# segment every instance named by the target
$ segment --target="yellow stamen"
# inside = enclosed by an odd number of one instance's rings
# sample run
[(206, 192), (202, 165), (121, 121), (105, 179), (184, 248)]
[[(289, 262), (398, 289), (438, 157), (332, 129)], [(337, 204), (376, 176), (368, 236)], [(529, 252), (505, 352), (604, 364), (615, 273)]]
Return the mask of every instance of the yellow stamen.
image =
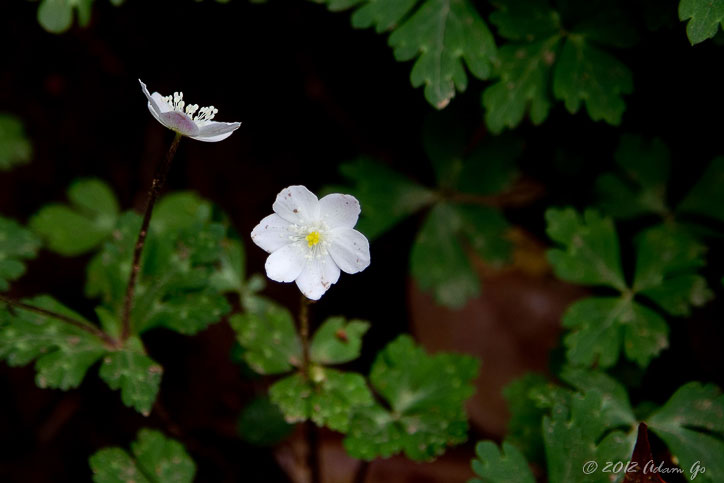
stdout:
[(318, 244), (320, 240), (320, 235), (318, 231), (313, 231), (306, 236), (306, 239), (309, 247), (312, 247)]

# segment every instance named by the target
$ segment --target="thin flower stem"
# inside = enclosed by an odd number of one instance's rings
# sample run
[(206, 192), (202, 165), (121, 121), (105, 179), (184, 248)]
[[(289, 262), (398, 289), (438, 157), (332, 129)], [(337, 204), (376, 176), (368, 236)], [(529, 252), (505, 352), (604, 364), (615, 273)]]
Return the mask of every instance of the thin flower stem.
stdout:
[(45, 309), (29, 305), (4, 295), (0, 294), (0, 301), (14, 307), (32, 312), (64, 322), (91, 334), (99, 338), (112, 348), (116, 348), (120, 345), (117, 340), (97, 327), (87, 322), (74, 319), (74, 318)]
[[(319, 449), (318, 432), (315, 423), (309, 419), (305, 424), (305, 432), (308, 450), (307, 455), (307, 464), (311, 477), (311, 483), (321, 483), (321, 471), (319, 455)], [(301, 298), (299, 316), (299, 330), (302, 343), (303, 360), (302, 371), (306, 379), (310, 381), (309, 328), (309, 306), (312, 302), (307, 297), (303, 296)]]
[(131, 335), (131, 323), (130, 318), (133, 300), (136, 281), (140, 267), (141, 258), (145, 243), (153, 209), (155, 204), (166, 181), (172, 162), (181, 139), (182, 135), (177, 133), (169, 149), (164, 161), (158, 167), (148, 194), (143, 220), (135, 246), (134, 251), (131, 271), (126, 291), (123, 310), (121, 339), (124, 341)]

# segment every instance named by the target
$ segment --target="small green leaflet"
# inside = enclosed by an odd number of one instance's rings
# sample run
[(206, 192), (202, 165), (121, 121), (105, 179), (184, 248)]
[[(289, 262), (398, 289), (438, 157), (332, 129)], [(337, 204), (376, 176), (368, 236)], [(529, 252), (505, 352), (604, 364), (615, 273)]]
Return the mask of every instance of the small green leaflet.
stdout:
[(89, 463), (93, 473), (93, 482), (98, 483), (128, 483), (132, 481), (136, 483), (189, 483), (193, 481), (196, 470), (195, 464), (184, 448), (182, 444), (175, 440), (166, 437), (158, 431), (147, 429), (141, 429), (137, 436), (137, 440), (131, 443), (131, 453), (119, 447), (106, 448), (98, 451), (90, 457)]
[(573, 208), (561, 209), (551, 208), (546, 213), (548, 235), (564, 247), (548, 251), (548, 258), (558, 277), (579, 284), (608, 286), (621, 292), (621, 297), (591, 297), (582, 299), (570, 305), (563, 317), (563, 325), (572, 330), (564, 338), (569, 361), (579, 365), (590, 366), (596, 363), (601, 367), (610, 367), (617, 362), (622, 348), (628, 359), (644, 367), (662, 350), (668, 346), (668, 325), (659, 313), (637, 302), (634, 297), (639, 295), (647, 298), (672, 315), (687, 315), (692, 306), (702, 305), (712, 297), (704, 279), (695, 272), (703, 264), (704, 246), (676, 227), (661, 225), (642, 232), (637, 238), (637, 256), (633, 287), (629, 288), (623, 277), (618, 241), (612, 221), (589, 209), (582, 218)]
[[(0, 311), (0, 359), (5, 359), (10, 366), (23, 366), (36, 359), (36, 384), (40, 387), (58, 388), (64, 390), (79, 386), (88, 369), (108, 350), (101, 339), (79, 328), (64, 322), (18, 308), (3, 307)], [(49, 296), (42, 295), (22, 301), (29, 305), (57, 313), (91, 325), (79, 315), (58, 302)]]
[[(552, 104), (551, 91), (555, 99), (563, 101), (569, 112), (577, 113), (584, 102), (590, 118), (618, 125), (625, 108), (622, 95), (631, 93), (633, 86), (631, 73), (627, 67), (599, 46), (628, 47), (634, 40), (628, 20), (609, 2), (592, 2), (591, 6), (578, 12), (556, 11), (547, 0), (495, 0), (496, 11), (489, 18), (498, 28), (499, 34), (511, 42), (500, 47), (493, 74), (499, 80), (484, 90), (482, 98), (487, 125), (493, 133), (517, 126), (528, 110), (533, 124), (540, 124), (545, 120)], [(604, 22), (600, 18), (603, 11), (609, 21)]]
[(525, 459), (539, 464), (543, 462), (544, 458), (543, 440), (541, 430), (542, 419), (547, 411), (536, 405), (532, 395), (534, 389), (546, 387), (549, 383), (542, 375), (529, 373), (509, 383), (503, 390), (503, 394), (508, 404), (508, 409), (511, 415), (508, 422), (505, 441), (520, 449)]
[(57, 203), (44, 206), (39, 211), (30, 221), (30, 228), (44, 239), (49, 249), (66, 256), (75, 256), (89, 251), (95, 248), (110, 236), (116, 225), (119, 214), (118, 203), (111, 189), (101, 180), (92, 178), (77, 180), (69, 188), (67, 194), (70, 204), (66, 205)]
[(444, 353), (429, 355), (407, 335), (402, 335), (385, 347), (377, 356), (371, 370), (370, 381), (373, 387), (390, 409), (376, 403), (371, 406), (359, 407), (354, 413), (344, 445), (348, 453), (355, 458), (371, 460), (379, 456), (386, 457), (404, 451), (406, 456), (414, 460), (431, 460), (443, 453), (447, 446), (458, 444), (466, 440), (468, 427), (464, 404), (474, 391), (473, 381), (478, 373), (479, 361), (470, 356)]
[(682, 21), (687, 21), (686, 32), (691, 44), (694, 45), (715, 36), (719, 29), (720, 24), (724, 29), (724, 0), (681, 0), (679, 4), (679, 19)]
[[(573, 395), (569, 406), (560, 404), (553, 407), (550, 415), (543, 418), (543, 432), (545, 443), (549, 479), (556, 482), (579, 481), (583, 464), (589, 461), (626, 461), (631, 454), (635, 443), (636, 435), (634, 430), (626, 434), (612, 428), (604, 417), (605, 400), (597, 389), (592, 389), (583, 394), (578, 393)], [(610, 482), (610, 474), (600, 471), (587, 476), (587, 480), (605, 483)]]
[(357, 359), (360, 355), (363, 335), (367, 332), (370, 326), (369, 322), (358, 320), (347, 321), (340, 316), (327, 319), (315, 333), (310, 345), (310, 358), (313, 362), (324, 365), (342, 364)]
[(41, 242), (35, 237), (33, 233), (27, 230), (12, 220), (0, 216), (0, 292), (9, 289), (9, 282), (17, 279), (25, 273), (26, 268), (24, 262), (28, 259), (35, 258)]
[(229, 321), (232, 328), (236, 331), (239, 344), (246, 349), (243, 354), (244, 360), (256, 372), (262, 374), (282, 374), (288, 372), (301, 365), (302, 359), (302, 352), (301, 343), (295, 329), (292, 317), (288, 310), (275, 304), (269, 304), (262, 313), (247, 312), (233, 315)]
[(237, 429), (240, 437), (245, 441), (258, 446), (272, 446), (287, 438), (295, 427), (286, 422), (283, 415), (278, 406), (272, 403), (268, 397), (260, 397), (253, 400), (243, 408), (237, 423)]
[(120, 389), (122, 402), (127, 406), (134, 408), (145, 416), (149, 415), (159, 389), (161, 378), (163, 371), (162, 367), (145, 354), (145, 350), (140, 340), (136, 337), (132, 337), (127, 340), (123, 349), (108, 353), (104, 358), (99, 373), (100, 377), (114, 390)]
[(626, 134), (622, 136), (614, 156), (615, 161), (619, 168), (620, 174), (607, 173), (599, 177), (596, 183), (596, 189), (601, 199), (599, 205), (603, 212), (617, 218), (627, 219), (650, 213), (656, 213), (663, 217), (671, 213), (667, 205), (666, 191), (670, 170), (670, 154), (666, 145), (659, 139), (647, 140), (639, 136)]
[(520, 483), (535, 483), (535, 479), (523, 455), (517, 450), (515, 446), (507, 442), (503, 442), (501, 451), (492, 441), (481, 441), (476, 446), (476, 458), (472, 462), (472, 467), (474, 472), (483, 479), (472, 479), (468, 483), (506, 483), (510, 481), (514, 481)]
[(33, 152), (31, 143), (27, 138), (24, 131), (22, 122), (17, 118), (9, 114), (0, 113), (0, 171), (7, 171), (16, 166), (27, 164), (30, 160)]
[(720, 221), (724, 221), (724, 190), (721, 189), (724, 184), (724, 157), (721, 156), (714, 159), (702, 175), (699, 182), (695, 185), (687, 196), (682, 201), (678, 207), (679, 212), (699, 215), (711, 218)]
[(394, 50), (395, 58), (400, 61), (416, 60), (411, 73), (411, 82), (414, 87), (425, 86), (425, 97), (429, 103), (438, 109), (446, 107), (457, 91), (462, 92), (467, 88), (468, 80), (463, 63), (474, 76), (480, 79), (488, 78), (491, 71), (491, 63), (496, 54), (496, 49), (493, 36), (470, 0), (407, 0), (397, 1), (373, 0), (321, 0), (327, 3), (330, 10), (342, 10), (354, 6), (358, 7), (352, 16), (352, 25), (357, 28), (375, 27), (378, 33), (390, 30), (389, 44)]
[(690, 470), (697, 461), (706, 468), (706, 472), (697, 475), (697, 481), (712, 482), (719, 481), (719, 475), (724, 474), (724, 461), (721, 457), (724, 453), (724, 396), (719, 388), (713, 385), (703, 385), (697, 382), (690, 382), (678, 389), (665, 405), (651, 415), (647, 421), (650, 430), (657, 434), (667, 445), (672, 455), (678, 460), (678, 464), (685, 472), (686, 476), (691, 477)]
[(308, 380), (300, 372), (280, 380), (270, 387), (269, 394), (271, 401), (278, 405), (284, 415), (287, 422), (292, 423), (305, 421), (310, 419), (319, 426), (325, 426), (336, 431), (347, 432), (350, 420), (350, 415), (355, 408), (368, 406), (372, 404), (373, 398), (364, 378), (360, 375), (355, 373), (349, 373), (313, 365), (310, 369), (310, 376)]

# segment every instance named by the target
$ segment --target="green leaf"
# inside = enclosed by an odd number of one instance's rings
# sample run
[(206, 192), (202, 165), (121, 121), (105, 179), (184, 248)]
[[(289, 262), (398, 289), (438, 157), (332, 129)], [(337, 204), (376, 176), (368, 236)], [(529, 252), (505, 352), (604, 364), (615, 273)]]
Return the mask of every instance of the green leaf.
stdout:
[[(220, 319), (230, 308), (226, 298), (208, 282), (220, 261), (225, 231), (224, 226), (206, 221), (209, 215), (206, 203), (185, 203), (194, 200), (193, 194), (191, 198), (175, 196), (167, 205), (162, 201), (159, 205), (159, 217), (152, 219), (141, 264), (131, 316), (131, 327), (134, 334), (156, 327), (166, 327), (184, 334), (194, 334)], [(101, 296), (105, 306), (115, 313), (121, 313), (136, 239), (141, 222), (140, 217), (132, 212), (122, 215), (112, 237), (89, 265), (86, 293), (90, 297)], [(183, 210), (190, 205), (189, 219), (170, 214), (175, 209)]]
[(648, 141), (638, 136), (623, 135), (615, 155), (615, 160), (621, 170), (621, 175), (606, 173), (597, 180), (596, 187), (602, 200), (600, 205), (603, 212), (617, 218), (631, 218), (650, 213), (655, 213), (663, 217), (669, 214), (666, 199), (666, 187), (669, 179), (670, 167), (670, 153), (665, 144), (658, 138)]
[(294, 368), (300, 366), (302, 359), (302, 352), (301, 343), (297, 334), (291, 314), (284, 308), (270, 303), (263, 312), (257, 313), (249, 312), (233, 315), (229, 321), (232, 327), (236, 331), (238, 341), (245, 350), (244, 359), (253, 370), (261, 374), (280, 374), (288, 372)]
[(374, 0), (359, 2), (344, 0), (325, 0), (331, 10), (339, 10), (362, 3), (351, 18), (353, 26), (360, 29), (375, 26), (378, 33), (392, 29), (388, 44), (394, 48), (394, 56), (399, 62), (417, 58), (411, 73), (411, 81), (414, 88), (425, 84), (425, 98), (438, 109), (445, 108), (457, 91), (465, 91), (468, 81), (463, 62), (474, 76), (485, 80), (490, 74), (491, 62), (496, 53), (493, 36), (471, 2), (467, 0), (405, 0), (393, 2)]
[(388, 410), (377, 404), (359, 409), (350, 424), (348, 435), (344, 442), (345, 447), (350, 455), (356, 458), (371, 460), (378, 456), (386, 457), (401, 451), (414, 460), (430, 460), (443, 453), (446, 447), (465, 441), (468, 426), (464, 403), (475, 391), (471, 381), (477, 377), (479, 362), (471, 356), (443, 353), (430, 356), (408, 336), (402, 335), (385, 347), (377, 356), (371, 370), (370, 381), (375, 390), (389, 406)]
[(507, 402), (510, 415), (508, 422), (505, 441), (520, 449), (527, 460), (537, 463), (542, 463), (544, 458), (543, 439), (541, 429), (543, 416), (549, 411), (538, 406), (533, 399), (532, 394), (533, 389), (546, 387), (549, 383), (543, 376), (538, 374), (529, 373), (509, 383), (503, 390), (503, 395)]
[(271, 446), (276, 444), (283, 440), (290, 435), (295, 427), (286, 422), (278, 406), (274, 404), (266, 397), (260, 397), (253, 400), (243, 408), (238, 420), (237, 427), (239, 435), (246, 442), (259, 446)]
[(461, 223), (460, 218), (454, 206), (446, 203), (439, 203), (432, 208), (413, 245), (410, 257), (410, 271), (422, 290), (431, 290), (437, 302), (448, 307), (461, 308), (469, 298), (477, 296), (480, 292), (479, 278), (472, 268), (464, 249), (456, 235)]
[(707, 248), (680, 229), (665, 225), (661, 225), (645, 231), (637, 237), (637, 261), (634, 279), (633, 290), (650, 299), (672, 315), (689, 315), (691, 306), (701, 306), (714, 296), (707, 287), (706, 280), (696, 273), (697, 268), (705, 266), (704, 254)]
[[(631, 73), (621, 62), (595, 45), (630, 46), (634, 37), (624, 14), (609, 4), (597, 5), (581, 9), (565, 8), (567, 4), (561, 4), (560, 12), (554, 9), (547, 0), (495, 0), (494, 4), (498, 10), (491, 14), (490, 20), (498, 27), (499, 34), (512, 42), (501, 46), (493, 74), (499, 80), (484, 90), (482, 99), (486, 112), (486, 122), (492, 132), (500, 132), (506, 127), (514, 127), (520, 123), (527, 109), (534, 124), (540, 124), (546, 119), (552, 103), (551, 88), (556, 99), (564, 101), (569, 112), (577, 112), (583, 101), (591, 118), (618, 125), (625, 106), (620, 95), (630, 93), (632, 89)], [(606, 17), (602, 22), (601, 15)]]
[(597, 391), (601, 396), (601, 403), (600, 416), (607, 426), (612, 428), (622, 426), (633, 427), (638, 423), (630, 404), (626, 390), (620, 383), (603, 372), (587, 370), (568, 366), (560, 373), (560, 378), (581, 392), (585, 394), (592, 390)]
[(38, 20), (43, 28), (52, 33), (61, 33), (67, 30), (71, 27), (73, 20), (73, 9), (77, 10), (79, 24), (83, 26), (87, 25), (90, 19), (90, 13), (93, 0), (42, 0), (38, 8)]
[(547, 233), (550, 238), (562, 245), (564, 249), (553, 249), (548, 251), (547, 256), (557, 276), (573, 283), (610, 286), (624, 292), (627, 288), (622, 273), (618, 241), (613, 223), (610, 218), (604, 218), (593, 210), (587, 210), (582, 218), (573, 208), (558, 209), (552, 207), (546, 211)]
[(25, 165), (31, 160), (32, 154), (32, 146), (25, 134), (22, 122), (14, 116), (0, 113), (0, 171), (7, 171), (16, 166)]
[(521, 122), (527, 111), (529, 111), (531, 122), (537, 126), (547, 118), (552, 103), (549, 95), (551, 70), (556, 58), (560, 40), (560, 35), (554, 35), (545, 39), (528, 44), (503, 45), (499, 51), (497, 68), (495, 72), (499, 80), (485, 89), (482, 96), (482, 102), (485, 109), (485, 121), (492, 133), (499, 133), (506, 127), (513, 128)]
[[(570, 406), (559, 404), (554, 407), (550, 416), (546, 416), (543, 423), (549, 480), (554, 482), (581, 481), (582, 466), (589, 461), (603, 462), (608, 461), (627, 461), (633, 450), (637, 433), (633, 430), (627, 434), (620, 431), (610, 431), (609, 421), (605, 417), (603, 396), (596, 390), (590, 390), (585, 395), (575, 394), (571, 399)], [(586, 476), (586, 481), (606, 483), (610, 482), (610, 473), (598, 471)]]
[(346, 192), (355, 196), (360, 202), (362, 209), (361, 218), (356, 228), (371, 240), (377, 237), (391, 228), (406, 217), (434, 201), (435, 197), (434, 193), (378, 162), (365, 158), (361, 158), (355, 161), (342, 164), (339, 169), (342, 175), (353, 183), (352, 187), (338, 190), (338, 192)]
[(372, 395), (363, 377), (355, 373), (347, 373), (317, 366), (311, 366), (309, 380), (299, 373), (287, 377), (273, 384), (269, 391), (271, 401), (278, 405), (284, 415), (287, 422), (292, 423), (304, 421), (310, 419), (320, 426), (325, 426), (335, 431), (346, 432), (348, 428), (351, 413), (356, 407), (367, 406), (373, 403)]
[(589, 367), (595, 364), (603, 368), (611, 367), (618, 361), (622, 345), (626, 357), (645, 368), (655, 356), (668, 346), (668, 326), (663, 318), (654, 311), (627, 298), (592, 297), (577, 301), (568, 308), (563, 317), (563, 325), (572, 330), (564, 338), (568, 359), (571, 363)]
[(706, 472), (698, 475), (697, 480), (708, 482), (719, 481), (719, 475), (724, 474), (724, 460), (721, 456), (724, 452), (724, 396), (719, 388), (713, 385), (703, 385), (697, 382), (690, 382), (678, 389), (665, 405), (649, 417), (647, 423), (650, 429), (666, 443), (672, 455), (687, 476), (691, 477), (689, 470), (698, 461), (706, 468)]
[(594, 121), (603, 120), (612, 125), (619, 125), (626, 106), (621, 96), (632, 92), (633, 88), (632, 74), (627, 67), (607, 52), (592, 45), (582, 36), (575, 35), (568, 38), (565, 42), (555, 68), (553, 83), (553, 91), (556, 98), (563, 100), (569, 113), (576, 113), (584, 101), (589, 115)]
[(521, 483), (535, 483), (535, 479), (523, 455), (517, 450), (515, 446), (505, 442), (502, 443), (502, 451), (499, 450), (495, 443), (488, 441), (481, 441), (476, 446), (476, 454), (477, 458), (472, 460), (472, 470), (484, 480), (474, 479), (469, 483), (503, 483), (511, 481), (515, 481)]
[(711, 163), (702, 176), (699, 181), (676, 209), (680, 212), (706, 216), (720, 221), (724, 221), (724, 190), (721, 189), (724, 184), (724, 157), (717, 157)]
[(127, 340), (123, 349), (108, 353), (104, 358), (99, 373), (100, 377), (114, 390), (121, 389), (121, 399), (126, 406), (134, 408), (145, 416), (149, 415), (159, 389), (163, 368), (150, 358), (146, 354), (140, 339), (133, 337)]
[(166, 233), (172, 233), (178, 231), (190, 229), (200, 223), (206, 223), (210, 221), (212, 208), (210, 202), (201, 198), (194, 192), (183, 191), (165, 195), (159, 202), (153, 213), (153, 216), (150, 228), (159, 234)]
[(95, 248), (103, 241), (108, 238), (115, 227), (118, 219), (118, 203), (111, 189), (101, 180), (92, 178), (77, 180), (71, 185), (67, 193), (71, 205), (53, 204), (44, 206), (30, 221), (29, 226), (46, 241), (50, 249), (65, 256), (75, 256), (89, 251)]
[(115, 447), (102, 449), (90, 457), (89, 463), (93, 472), (93, 482), (98, 483), (127, 483), (131, 482), (142, 483), (192, 483), (196, 470), (195, 464), (180, 442), (173, 439), (167, 438), (160, 432), (148, 429), (141, 429), (137, 436), (137, 440), (131, 444), (131, 451), (132, 455), (121, 448)]
[(464, 159), (460, 173), (455, 184), (456, 190), (460, 192), (481, 195), (493, 195), (504, 191), (510, 187), (518, 174), (516, 160), (521, 156), (523, 149), (523, 143), (521, 139), (516, 137), (503, 135), (501, 136), (490, 136), (477, 148)]
[(724, 0), (681, 0), (679, 4), (679, 20), (684, 21), (689, 20), (686, 27), (687, 35), (692, 45), (699, 43), (707, 39), (714, 37), (718, 31), (719, 23), (724, 29)]
[(0, 217), (0, 292), (9, 289), (9, 282), (17, 279), (25, 273), (26, 268), (24, 262), (27, 259), (35, 258), (41, 242), (29, 231), (20, 226), (19, 224), (12, 220)]
[(242, 244), (238, 239), (225, 238), (222, 243), (222, 250), (220, 258), (220, 269), (213, 273), (210, 279), (210, 283), (217, 291), (225, 293), (232, 292), (243, 292), (246, 286), (245, 279), (245, 252)]
[(369, 322), (357, 320), (347, 322), (344, 317), (329, 317), (315, 333), (312, 339), (310, 347), (310, 359), (314, 362), (324, 365), (341, 364), (359, 358), (362, 344), (362, 338), (370, 326)]
[[(68, 323), (19, 308), (4, 308), (0, 312), (0, 359), (5, 359), (10, 366), (22, 366), (36, 359), (36, 384), (40, 387), (58, 388), (64, 390), (79, 386), (88, 370), (107, 350), (102, 340), (86, 331)], [(51, 297), (43, 295), (24, 300), (26, 304), (60, 314), (91, 325), (79, 315), (61, 304)]]

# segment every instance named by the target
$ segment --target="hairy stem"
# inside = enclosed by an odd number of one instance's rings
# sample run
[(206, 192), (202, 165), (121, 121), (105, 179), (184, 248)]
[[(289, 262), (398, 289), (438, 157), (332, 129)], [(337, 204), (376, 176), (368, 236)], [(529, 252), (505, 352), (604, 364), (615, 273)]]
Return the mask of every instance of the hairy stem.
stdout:
[(131, 334), (131, 324), (130, 319), (136, 281), (140, 267), (141, 258), (154, 206), (166, 181), (173, 159), (182, 136), (177, 133), (173, 141), (163, 162), (158, 167), (148, 194), (143, 220), (134, 249), (133, 259), (123, 307), (121, 339), (125, 341)]
[(116, 348), (120, 345), (117, 340), (97, 327), (87, 322), (75, 319), (71, 317), (38, 307), (32, 306), (1, 294), (0, 295), (0, 301), (14, 307), (28, 311), (64, 322), (91, 334), (99, 338), (112, 348)]
[[(305, 433), (307, 441), (307, 464), (311, 477), (311, 483), (321, 483), (321, 470), (319, 458), (319, 445), (317, 428), (313, 421), (309, 420), (305, 424)], [(310, 379), (309, 333), (309, 306), (311, 302), (308, 298), (301, 296), (299, 316), (299, 330), (302, 343), (303, 360), (302, 371), (306, 380)]]

